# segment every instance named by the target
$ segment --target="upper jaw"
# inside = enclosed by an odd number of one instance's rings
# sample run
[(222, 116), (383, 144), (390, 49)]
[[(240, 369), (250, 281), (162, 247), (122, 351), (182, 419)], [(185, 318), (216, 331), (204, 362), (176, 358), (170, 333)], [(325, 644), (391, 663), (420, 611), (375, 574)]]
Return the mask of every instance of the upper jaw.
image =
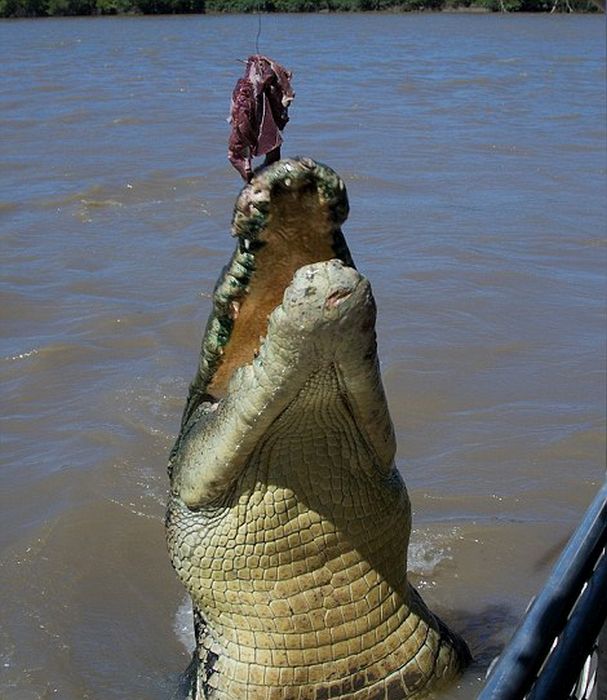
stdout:
[(328, 210), (332, 228), (337, 229), (348, 218), (349, 206), (345, 185), (339, 176), (328, 166), (305, 157), (298, 157), (281, 160), (269, 166), (256, 171), (254, 179), (243, 188), (236, 201), (232, 223), (232, 235), (237, 237), (243, 242), (253, 243), (258, 241), (268, 222), (273, 200), (286, 193), (297, 194), (308, 188), (314, 188), (318, 191), (319, 204)]

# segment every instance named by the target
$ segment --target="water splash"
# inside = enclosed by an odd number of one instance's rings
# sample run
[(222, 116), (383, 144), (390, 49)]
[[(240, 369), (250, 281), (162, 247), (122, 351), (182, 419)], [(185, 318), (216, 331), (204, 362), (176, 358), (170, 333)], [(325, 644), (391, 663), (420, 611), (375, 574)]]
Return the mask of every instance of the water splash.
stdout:
[(178, 639), (183, 645), (188, 652), (193, 652), (195, 645), (192, 605), (189, 597), (185, 597), (179, 606), (176, 612), (174, 621), (173, 628)]

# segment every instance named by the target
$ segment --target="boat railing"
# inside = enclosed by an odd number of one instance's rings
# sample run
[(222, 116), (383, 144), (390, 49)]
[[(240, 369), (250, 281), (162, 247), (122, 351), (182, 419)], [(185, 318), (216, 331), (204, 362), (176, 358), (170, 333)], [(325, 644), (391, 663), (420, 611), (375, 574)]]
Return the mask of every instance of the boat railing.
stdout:
[(485, 685), (477, 700), (587, 700), (595, 697), (599, 700), (607, 696), (607, 688), (601, 688), (597, 680), (605, 672), (606, 658), (597, 654), (597, 640), (607, 617), (607, 480), (597, 494), (555, 565), (542, 590), (531, 603), (527, 612), (512, 638), (490, 670)]

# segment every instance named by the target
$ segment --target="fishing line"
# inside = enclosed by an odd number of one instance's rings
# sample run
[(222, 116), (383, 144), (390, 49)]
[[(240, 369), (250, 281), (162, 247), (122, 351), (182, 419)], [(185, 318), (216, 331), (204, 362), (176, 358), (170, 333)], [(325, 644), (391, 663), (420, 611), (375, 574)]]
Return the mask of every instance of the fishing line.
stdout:
[(258, 29), (256, 38), (255, 42), (256, 54), (260, 54), (259, 45), (259, 41), (262, 29), (262, 16), (260, 11), (258, 9)]

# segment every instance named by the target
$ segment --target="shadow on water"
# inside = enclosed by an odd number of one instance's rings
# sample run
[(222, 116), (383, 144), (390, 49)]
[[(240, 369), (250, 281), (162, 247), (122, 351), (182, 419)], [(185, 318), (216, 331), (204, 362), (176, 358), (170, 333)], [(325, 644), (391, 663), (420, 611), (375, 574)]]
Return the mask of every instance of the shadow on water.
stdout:
[(440, 696), (436, 696), (436, 700), (469, 700), (477, 695), (483, 687), (487, 672), (494, 659), (499, 656), (520, 620), (509, 606), (499, 603), (486, 605), (482, 610), (447, 610), (437, 606), (435, 611), (457, 632), (467, 641), (473, 657), (473, 661), (457, 684)]
[(471, 669), (486, 671), (493, 659), (500, 654), (510, 635), (510, 631), (514, 629), (520, 620), (508, 606), (501, 604), (492, 604), (479, 611), (474, 612), (458, 610), (446, 613), (452, 624), (466, 639), (472, 652), (474, 661)]

